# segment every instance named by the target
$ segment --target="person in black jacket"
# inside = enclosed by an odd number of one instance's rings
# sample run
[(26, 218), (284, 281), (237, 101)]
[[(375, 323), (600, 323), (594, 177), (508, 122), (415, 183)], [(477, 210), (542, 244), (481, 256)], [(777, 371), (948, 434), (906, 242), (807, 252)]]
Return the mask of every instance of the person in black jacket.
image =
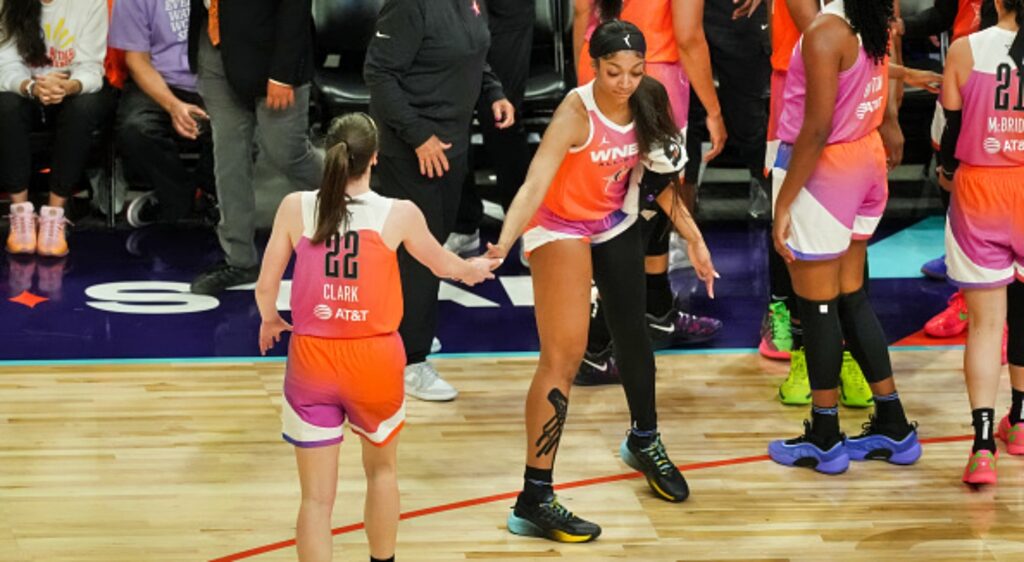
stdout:
[(311, 26), (311, 0), (192, 0), (189, 36), (189, 60), (191, 68), (198, 73), (198, 90), (206, 105), (213, 133), (216, 184), (221, 216), (218, 233), (226, 260), (201, 274), (191, 284), (192, 293), (216, 294), (231, 286), (255, 281), (258, 276), (259, 262), (254, 242), (255, 220), (255, 194), (253, 188), (253, 142), (259, 129), (260, 151), (274, 167), (299, 187), (310, 190), (319, 188), (323, 173), (323, 156), (311, 146), (308, 136), (309, 84), (313, 73)]
[[(479, 95), (487, 101), (497, 127), (504, 129), (514, 124), (514, 110), (485, 59), (491, 43), (484, 0), (385, 0), (366, 57), (364, 76), (371, 95), (370, 112), (380, 125), (379, 192), (384, 196), (412, 200), (423, 212), (432, 233), (442, 244), (455, 226), (464, 176), (468, 173), (469, 126)], [(406, 393), (424, 400), (453, 400), (458, 394), (426, 360), (436, 327), (439, 280), (402, 250), (400, 260), (405, 312), (400, 331), (407, 351)]]

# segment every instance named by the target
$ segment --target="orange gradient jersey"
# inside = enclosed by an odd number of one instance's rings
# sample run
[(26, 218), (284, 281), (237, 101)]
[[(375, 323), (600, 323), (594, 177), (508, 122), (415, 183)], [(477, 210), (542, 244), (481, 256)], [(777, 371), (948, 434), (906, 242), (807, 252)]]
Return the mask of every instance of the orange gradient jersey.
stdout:
[(395, 332), (400, 324), (404, 307), (396, 252), (384, 243), (381, 233), (394, 200), (369, 192), (352, 198), (348, 206), (350, 214), (346, 227), (320, 245), (310, 242), (316, 227), (316, 191), (302, 192), (303, 236), (295, 248), (296, 256), (290, 301), (295, 334), (325, 338), (365, 338)]
[[(671, 0), (624, 0), (623, 10), (619, 19), (633, 23), (643, 32), (647, 47), (645, 60), (649, 63), (679, 63), (679, 51), (674, 32), (671, 4)], [(585, 84), (594, 78), (594, 71), (589, 54), (589, 39), (599, 21), (596, 5), (591, 10), (591, 16), (578, 60), (577, 69), (578, 84)]]
[(589, 138), (583, 146), (570, 149), (559, 168), (544, 200), (543, 207), (561, 218), (573, 221), (590, 221), (603, 219), (622, 208), (626, 198), (630, 173), (640, 160), (639, 149), (633, 123), (618, 125), (606, 117), (597, 106), (593, 94), (593, 81), (572, 91), (581, 97), (588, 114), (590, 133)]
[(785, 0), (774, 0), (772, 4), (771, 25), (772, 54), (771, 59), (772, 69), (784, 72), (788, 70), (791, 57), (801, 34), (792, 18)]

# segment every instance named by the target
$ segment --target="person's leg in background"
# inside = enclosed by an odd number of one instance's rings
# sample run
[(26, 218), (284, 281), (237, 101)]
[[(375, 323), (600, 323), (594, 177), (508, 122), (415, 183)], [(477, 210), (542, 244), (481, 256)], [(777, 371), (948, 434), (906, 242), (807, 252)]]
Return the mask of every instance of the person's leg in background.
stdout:
[[(492, 109), (485, 99), (478, 100), (477, 112), (486, 151), (494, 168), (498, 203), (507, 211), (513, 198), (525, 179), (530, 157), (522, 111), (532, 46), (533, 20), (524, 19), (520, 22), (503, 22), (492, 19), (491, 47), (488, 53), (488, 62), (502, 84), (505, 95), (515, 108), (517, 120), (512, 127), (502, 130), (495, 127)], [(454, 230), (445, 243), (446, 248), (457, 253), (472, 253), (480, 248), (479, 226), (483, 216), (483, 204), (475, 183), (474, 165), (464, 183), (458, 218)]]
[(315, 190), (320, 188), (324, 169), (324, 155), (312, 146), (309, 137), (309, 103), (311, 86), (308, 84), (294, 88), (294, 105), (282, 110), (273, 110), (267, 107), (265, 99), (259, 101), (256, 108), (261, 154), (265, 154), (271, 164), (298, 189)]
[(39, 109), (36, 103), (16, 93), (3, 91), (0, 95), (0, 129), (3, 133), (0, 137), (0, 190), (8, 193), (11, 199), (10, 212), (10, 229), (6, 244), (8, 252), (15, 254), (34, 254), (37, 246), (37, 232), (36, 217), (33, 206), (29, 199), (28, 189), (31, 178), (31, 151), (29, 139), (33, 121)]
[(1010, 371), (1012, 399), (1010, 410), (1000, 422), (996, 436), (1006, 443), (1008, 452), (1015, 455), (1024, 455), (1024, 421), (1021, 414), (1024, 409), (1024, 281), (1017, 280), (1007, 288), (1007, 307), (1008, 343), (1006, 352)]
[(68, 250), (65, 235), (66, 216), (64, 207), (68, 198), (72, 196), (82, 177), (88, 159), (93, 134), (108, 117), (113, 108), (113, 94), (107, 86), (98, 92), (68, 97), (58, 106), (47, 112), (56, 122), (51, 166), (49, 204), (40, 209), (39, 235), (37, 253), (46, 256), (61, 256), (67, 254)]
[(192, 174), (187, 170), (180, 156), (175, 131), (168, 113), (133, 83), (128, 83), (125, 88), (117, 110), (116, 139), (117, 147), (124, 159), (125, 166), (146, 180), (153, 190), (129, 203), (126, 213), (130, 226), (138, 227), (155, 222), (176, 222), (186, 217), (191, 211), (195, 187)]
[(237, 97), (227, 80), (220, 52), (211, 45), (207, 35), (203, 33), (200, 39), (199, 55), (198, 88), (210, 117), (214, 146), (216, 186), (220, 213), (220, 219), (217, 229), (218, 238), (225, 255), (225, 261), (201, 273), (191, 284), (191, 292), (199, 294), (218, 294), (230, 286), (256, 281), (259, 265), (254, 241), (255, 223), (255, 195), (253, 189), (253, 144), (257, 120), (255, 112), (239, 104)]
[[(399, 249), (399, 262), (403, 293), (404, 311), (402, 323), (399, 329), (406, 351), (405, 385), (406, 393), (416, 398), (431, 401), (448, 401), (457, 397), (457, 390), (441, 378), (427, 358), (437, 328), (439, 279), (427, 268), (409, 255), (404, 249)], [(429, 178), (420, 174), (418, 161), (412, 151), (407, 155), (380, 154), (376, 170), (377, 182), (376, 191), (385, 196), (412, 201), (424, 213), (429, 230), (439, 242), (444, 241), (454, 226), (459, 206), (461, 184), (467, 171), (468, 154), (449, 155), (449, 171), (439, 178)]]
[(705, 22), (712, 63), (719, 85), (718, 90), (730, 143), (737, 148), (741, 159), (751, 174), (749, 215), (754, 218), (766, 218), (770, 210), (768, 187), (763, 172), (768, 117), (766, 105), (771, 73), (769, 40), (766, 28), (766, 9), (760, 8), (751, 17), (733, 20), (729, 26), (723, 27)]

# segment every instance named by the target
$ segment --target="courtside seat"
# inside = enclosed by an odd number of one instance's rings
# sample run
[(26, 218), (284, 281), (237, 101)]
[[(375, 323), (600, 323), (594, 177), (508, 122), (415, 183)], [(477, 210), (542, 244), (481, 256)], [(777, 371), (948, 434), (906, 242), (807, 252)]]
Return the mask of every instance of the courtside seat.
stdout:
[(376, 20), (384, 0), (313, 0), (313, 19), (315, 27), (315, 50), (319, 61), (313, 82), (313, 94), (316, 102), (321, 106), (322, 121), (325, 125), (332, 117), (352, 111), (367, 111), (369, 103), (369, 91), (363, 79), (363, 66), (366, 50), (374, 32)]

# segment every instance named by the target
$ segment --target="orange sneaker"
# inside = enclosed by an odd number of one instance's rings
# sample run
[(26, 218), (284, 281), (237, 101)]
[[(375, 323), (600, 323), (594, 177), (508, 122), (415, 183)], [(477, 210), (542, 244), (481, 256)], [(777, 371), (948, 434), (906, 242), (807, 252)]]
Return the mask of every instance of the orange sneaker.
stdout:
[(958, 336), (966, 331), (968, 324), (968, 317), (967, 306), (962, 291), (958, 291), (950, 297), (947, 308), (928, 321), (924, 328), (924, 332), (929, 336), (937, 338), (948, 338)]
[(63, 207), (42, 206), (40, 210), (39, 231), (37, 252), (39, 256), (60, 257), (68, 254), (68, 247), (65, 236), (65, 226), (68, 221), (65, 217)]
[(14, 254), (34, 254), (37, 248), (36, 219), (32, 202), (24, 202), (10, 204), (10, 231), (6, 242), (7, 252)]

